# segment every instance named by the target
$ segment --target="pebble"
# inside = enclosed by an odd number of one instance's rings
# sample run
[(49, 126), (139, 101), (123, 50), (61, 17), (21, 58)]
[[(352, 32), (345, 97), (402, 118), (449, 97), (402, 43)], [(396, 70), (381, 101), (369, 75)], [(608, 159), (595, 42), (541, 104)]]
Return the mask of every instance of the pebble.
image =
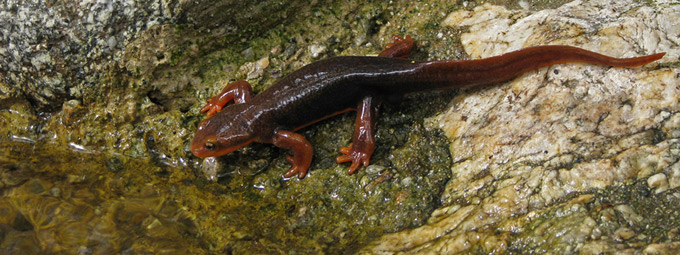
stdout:
[(650, 187), (655, 188), (655, 193), (657, 194), (665, 191), (669, 189), (669, 184), (666, 175), (662, 173), (658, 173), (648, 178), (647, 182)]

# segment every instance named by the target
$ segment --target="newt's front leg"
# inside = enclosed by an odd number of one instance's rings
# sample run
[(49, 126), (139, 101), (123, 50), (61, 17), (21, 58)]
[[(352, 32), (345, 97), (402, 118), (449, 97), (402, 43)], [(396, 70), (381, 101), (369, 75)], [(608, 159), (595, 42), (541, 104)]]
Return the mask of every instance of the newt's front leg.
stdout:
[(297, 173), (300, 179), (304, 178), (311, 164), (313, 156), (313, 149), (311, 144), (301, 135), (294, 132), (282, 130), (276, 131), (273, 141), (273, 144), (277, 147), (287, 149), (293, 152), (292, 156), (288, 155), (285, 159), (293, 166), (284, 175), (284, 177), (289, 178)]
[(357, 108), (357, 114), (353, 141), (349, 147), (341, 147), (340, 152), (344, 154), (336, 158), (336, 162), (339, 163), (352, 162), (349, 168), (348, 172), (351, 176), (361, 165), (368, 166), (371, 157), (374, 151), (375, 145), (374, 133), (375, 119), (377, 115), (377, 106), (374, 98), (369, 96), (363, 99), (359, 104)]
[(207, 104), (201, 108), (200, 112), (205, 113), (209, 117), (218, 112), (228, 103), (233, 100), (235, 104), (240, 104), (244, 103), (252, 98), (252, 86), (248, 82), (241, 80), (237, 81), (229, 84), (223, 89), (221, 93), (216, 96), (212, 97), (207, 100)]

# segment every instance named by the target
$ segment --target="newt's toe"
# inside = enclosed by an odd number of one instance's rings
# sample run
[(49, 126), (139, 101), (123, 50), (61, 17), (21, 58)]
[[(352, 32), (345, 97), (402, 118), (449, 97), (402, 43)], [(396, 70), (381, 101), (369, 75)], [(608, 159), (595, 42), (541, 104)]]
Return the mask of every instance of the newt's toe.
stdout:
[(369, 153), (363, 152), (351, 145), (347, 147), (341, 147), (339, 150), (343, 155), (336, 157), (336, 162), (341, 163), (352, 162), (348, 170), (348, 174), (352, 174), (362, 166), (368, 166), (370, 161), (370, 157)]

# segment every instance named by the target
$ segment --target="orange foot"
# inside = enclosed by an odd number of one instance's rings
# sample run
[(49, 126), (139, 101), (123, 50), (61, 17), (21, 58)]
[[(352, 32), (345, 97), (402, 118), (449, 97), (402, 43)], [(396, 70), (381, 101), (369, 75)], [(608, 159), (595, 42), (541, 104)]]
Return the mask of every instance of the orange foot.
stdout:
[(200, 113), (204, 113), (209, 117), (218, 112), (221, 111), (224, 105), (220, 105), (217, 101), (219, 100), (219, 96), (214, 96), (216, 97), (212, 97), (207, 100), (207, 104), (201, 108)]
[(250, 84), (246, 81), (240, 80), (241, 81), (236, 81), (229, 84), (223, 89), (221, 93), (208, 99), (206, 105), (200, 109), (200, 113), (205, 113), (209, 117), (218, 112), (222, 110), (225, 105), (232, 101), (236, 104), (240, 104), (244, 103), (252, 98), (252, 88)]
[(283, 175), (285, 178), (289, 178), (293, 177), (296, 173), (298, 174), (298, 178), (301, 179), (305, 177), (308, 170), (308, 165), (307, 167), (301, 166), (295, 162), (295, 160), (293, 156), (288, 155), (287, 157), (286, 155), (286, 160), (293, 166)]
[[(385, 46), (385, 50), (386, 49), (392, 48), (395, 45), (400, 43), (405, 40), (404, 38), (398, 35), (392, 35), (393, 43), (389, 43)], [(413, 38), (409, 35), (407, 35), (406, 38), (406, 40), (411, 41), (412, 39)]]
[(365, 152), (361, 150), (351, 144), (347, 147), (342, 147), (338, 150), (345, 155), (337, 156), (336, 161), (338, 163), (352, 162), (349, 168), (348, 174), (353, 174), (361, 165), (368, 166), (372, 152)]
[(392, 36), (394, 43), (388, 43), (385, 48), (378, 56), (385, 57), (392, 57), (407, 58), (410, 54), (414, 46), (414, 42), (413, 38), (409, 35), (404, 38), (397, 35)]

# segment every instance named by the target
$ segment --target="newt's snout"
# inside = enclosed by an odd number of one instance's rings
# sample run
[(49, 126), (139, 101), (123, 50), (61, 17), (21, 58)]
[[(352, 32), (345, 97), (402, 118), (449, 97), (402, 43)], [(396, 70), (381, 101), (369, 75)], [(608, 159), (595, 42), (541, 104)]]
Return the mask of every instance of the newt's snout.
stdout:
[(224, 126), (223, 122), (216, 120), (217, 116), (213, 116), (200, 122), (195, 136), (190, 147), (191, 152), (198, 157), (218, 157), (232, 152), (244, 147), (254, 141), (249, 135), (238, 132), (238, 129), (229, 128), (225, 129), (232, 132), (219, 132)]
[(207, 157), (214, 156), (212, 152), (216, 149), (216, 140), (214, 135), (209, 135), (211, 132), (207, 130), (211, 120), (210, 118), (201, 121), (198, 126), (197, 131), (191, 144), (190, 149), (193, 154), (198, 157)]

